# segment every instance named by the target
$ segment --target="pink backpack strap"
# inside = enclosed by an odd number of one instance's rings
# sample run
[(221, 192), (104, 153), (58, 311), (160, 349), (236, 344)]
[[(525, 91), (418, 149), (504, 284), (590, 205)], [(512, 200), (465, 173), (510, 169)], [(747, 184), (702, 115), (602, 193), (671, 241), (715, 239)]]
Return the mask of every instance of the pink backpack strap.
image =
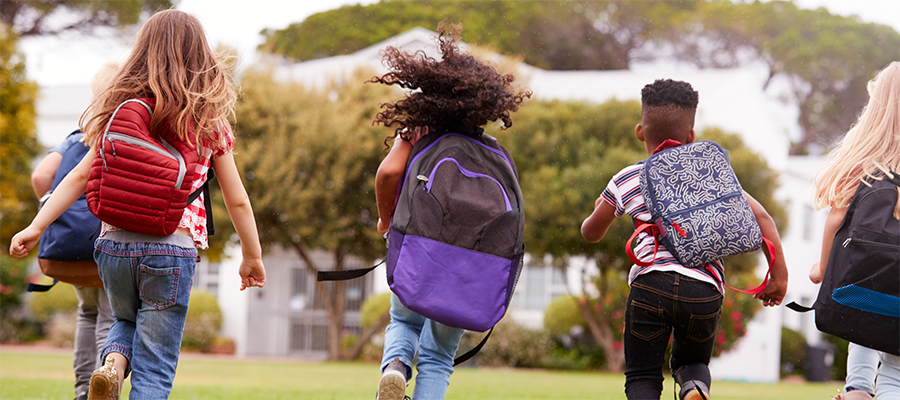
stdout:
[[(769, 275), (771, 268), (776, 260), (776, 255), (773, 243), (769, 240), (763, 237), (764, 245), (765, 243), (764, 249), (768, 252), (769, 256), (769, 265), (763, 281), (758, 287), (751, 289), (743, 290), (732, 287), (723, 281), (723, 284), (728, 288), (741, 293), (750, 294), (754, 295), (759, 293), (763, 291), (766, 287)], [(711, 267), (707, 266), (706, 269), (711, 272), (713, 272)]]

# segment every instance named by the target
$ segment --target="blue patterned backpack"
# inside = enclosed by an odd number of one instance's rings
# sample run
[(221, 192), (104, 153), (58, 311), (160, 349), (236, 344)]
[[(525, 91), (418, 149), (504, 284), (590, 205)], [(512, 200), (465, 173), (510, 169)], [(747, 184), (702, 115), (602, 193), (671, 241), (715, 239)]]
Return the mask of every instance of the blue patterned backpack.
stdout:
[[(638, 224), (632, 239), (643, 231), (649, 231), (685, 267), (702, 268), (708, 263), (730, 256), (757, 250), (766, 242), (770, 254), (774, 255), (773, 247), (762, 235), (761, 231), (740, 184), (730, 164), (727, 153), (716, 143), (709, 141), (699, 141), (659, 151), (643, 162), (640, 177), (642, 194), (651, 214), (651, 222)], [(625, 248), (629, 256), (638, 266), (649, 266), (653, 262), (644, 262), (635, 257), (630, 244)], [(754, 294), (763, 290), (767, 281), (763, 281), (760, 287), (747, 291), (731, 288), (740, 292)]]

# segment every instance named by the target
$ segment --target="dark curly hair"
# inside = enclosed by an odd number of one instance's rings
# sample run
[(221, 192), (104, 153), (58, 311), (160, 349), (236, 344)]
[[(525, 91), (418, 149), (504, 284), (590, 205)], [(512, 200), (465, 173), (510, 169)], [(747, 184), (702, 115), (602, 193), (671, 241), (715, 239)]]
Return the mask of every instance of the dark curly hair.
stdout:
[(462, 27), (451, 23), (446, 29), (442, 22), (438, 26), (439, 35), (437, 39), (442, 56), (440, 61), (426, 55), (422, 50), (410, 54), (392, 46), (383, 50), (383, 61), (390, 72), (374, 77), (367, 82), (396, 85), (409, 91), (404, 98), (396, 102), (379, 104), (382, 109), (375, 117), (372, 124), (382, 124), (387, 127), (396, 127), (393, 135), (386, 138), (385, 143), (398, 135), (408, 140), (413, 128), (427, 127), (432, 131), (470, 134), (480, 132), (479, 128), (491, 121), (502, 120), (504, 130), (512, 125), (511, 112), (517, 111), (527, 97), (531, 96), (530, 89), (514, 94), (510, 84), (516, 79), (513, 74), (502, 75), (494, 68), (467, 54), (461, 53), (457, 45)]
[(641, 122), (645, 136), (649, 139), (658, 143), (668, 139), (672, 139), (684, 142), (693, 127), (697, 106), (699, 102), (699, 95), (688, 82), (676, 81), (669, 79), (659, 79), (643, 88), (641, 92), (642, 109)]

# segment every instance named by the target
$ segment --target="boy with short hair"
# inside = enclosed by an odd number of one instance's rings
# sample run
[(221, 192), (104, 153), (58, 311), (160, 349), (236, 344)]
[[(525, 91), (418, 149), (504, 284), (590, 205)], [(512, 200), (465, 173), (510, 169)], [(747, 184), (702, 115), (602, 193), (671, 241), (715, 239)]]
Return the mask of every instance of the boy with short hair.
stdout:
[[(712, 355), (724, 291), (724, 267), (721, 259), (699, 268), (685, 267), (660, 243), (654, 259), (655, 237), (644, 232), (638, 235), (635, 254), (641, 261), (653, 263), (646, 267), (632, 266), (629, 276), (630, 291), (626, 305), (624, 341), (626, 382), (625, 391), (628, 399), (660, 399), (664, 377), (662, 371), (669, 338), (673, 336), (670, 363), (674, 378), (681, 387), (679, 397), (683, 400), (709, 399), (710, 375), (708, 365)], [(689, 83), (664, 79), (643, 87), (641, 122), (635, 129), (636, 138), (644, 143), (647, 153), (651, 155), (669, 148), (695, 141), (694, 121), (699, 97)], [(636, 221), (650, 222), (651, 215), (640, 189), (641, 163), (626, 167), (614, 176), (596, 202), (594, 211), (581, 225), (582, 236), (591, 243), (603, 238), (613, 220), (626, 214)], [(754, 296), (766, 306), (780, 305), (785, 294), (788, 275), (779, 236), (772, 218), (754, 198), (744, 193), (759, 224), (763, 236), (775, 245), (776, 261), (771, 269), (771, 277), (765, 289)]]

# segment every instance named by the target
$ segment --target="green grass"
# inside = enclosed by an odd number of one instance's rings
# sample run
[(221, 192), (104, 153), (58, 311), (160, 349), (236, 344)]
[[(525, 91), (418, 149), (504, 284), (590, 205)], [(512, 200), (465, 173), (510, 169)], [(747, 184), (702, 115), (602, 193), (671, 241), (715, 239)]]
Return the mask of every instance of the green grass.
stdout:
[[(213, 399), (218, 400), (241, 399), (373, 399), (379, 375), (377, 365), (361, 363), (327, 363), (275, 360), (240, 360), (231, 358), (199, 357), (193, 354), (184, 354), (180, 360), (171, 399)], [(623, 391), (624, 375), (594, 372), (567, 372), (511, 369), (459, 368), (451, 378), (451, 384), (447, 399), (510, 400), (539, 399), (625, 399)], [(73, 373), (70, 353), (30, 351), (24, 347), (0, 347), (0, 400), (29, 399), (72, 399)], [(829, 399), (841, 386), (840, 382), (806, 383), (753, 384), (717, 381), (713, 383), (712, 394), (716, 400), (735, 399)], [(673, 399), (673, 380), (667, 375), (662, 399)], [(122, 399), (127, 399), (127, 380)]]

